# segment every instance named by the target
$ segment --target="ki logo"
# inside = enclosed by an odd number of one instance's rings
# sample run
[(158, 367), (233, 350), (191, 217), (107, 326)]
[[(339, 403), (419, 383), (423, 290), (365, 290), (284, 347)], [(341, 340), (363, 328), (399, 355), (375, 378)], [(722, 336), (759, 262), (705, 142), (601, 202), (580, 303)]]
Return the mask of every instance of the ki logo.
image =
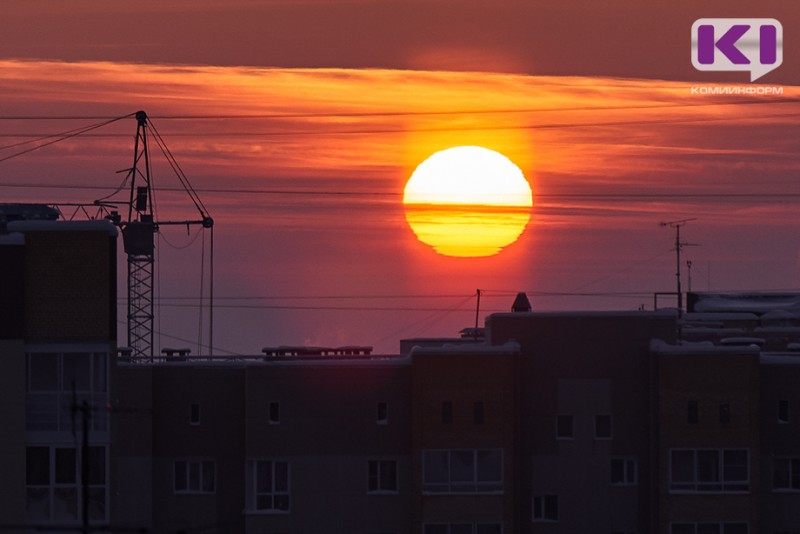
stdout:
[(783, 29), (780, 22), (771, 18), (705, 18), (696, 20), (692, 26), (692, 64), (699, 71), (749, 71), (751, 83), (780, 66), (783, 60)]

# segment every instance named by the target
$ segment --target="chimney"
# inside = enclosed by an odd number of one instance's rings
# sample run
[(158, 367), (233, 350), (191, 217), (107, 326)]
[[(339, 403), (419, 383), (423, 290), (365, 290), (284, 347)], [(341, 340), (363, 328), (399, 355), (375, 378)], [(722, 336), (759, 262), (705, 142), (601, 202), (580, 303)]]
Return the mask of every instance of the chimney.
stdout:
[(530, 303), (525, 292), (518, 293), (512, 306), (512, 312), (516, 313), (531, 312), (532, 308)]

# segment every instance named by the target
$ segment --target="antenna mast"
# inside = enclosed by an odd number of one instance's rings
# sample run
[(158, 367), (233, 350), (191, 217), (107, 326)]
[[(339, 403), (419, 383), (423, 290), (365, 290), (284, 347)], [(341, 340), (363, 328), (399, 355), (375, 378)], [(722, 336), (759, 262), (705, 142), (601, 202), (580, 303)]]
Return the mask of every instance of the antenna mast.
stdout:
[(676, 262), (677, 299), (678, 312), (681, 314), (683, 310), (683, 303), (681, 283), (681, 264), (680, 259), (681, 251), (684, 246), (694, 246), (696, 245), (686, 242), (682, 242), (680, 238), (680, 228), (690, 222), (696, 220), (697, 218), (686, 219), (659, 223), (660, 227), (668, 227), (676, 229), (675, 240)]

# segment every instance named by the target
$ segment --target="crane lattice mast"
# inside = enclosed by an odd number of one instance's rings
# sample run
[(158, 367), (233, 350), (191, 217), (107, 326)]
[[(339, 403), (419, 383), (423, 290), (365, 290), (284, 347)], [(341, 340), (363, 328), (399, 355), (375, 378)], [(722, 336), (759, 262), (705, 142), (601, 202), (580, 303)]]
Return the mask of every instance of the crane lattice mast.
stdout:
[[(148, 143), (148, 117), (144, 111), (139, 111), (135, 114), (137, 126), (134, 148), (133, 167), (129, 170), (130, 186), (130, 197), (127, 221), (116, 221), (122, 231), (125, 252), (127, 256), (128, 270), (128, 305), (127, 309), (128, 343), (133, 358), (152, 358), (154, 342), (154, 286), (153, 269), (155, 261), (155, 237), (160, 225), (199, 225), (212, 230), (212, 252), (213, 248), (213, 219), (207, 215), (204, 207), (168, 151), (161, 147), (176, 172), (184, 188), (191, 197), (201, 216), (200, 220), (166, 221), (156, 221), (153, 209), (153, 194), (151, 164)], [(212, 350), (213, 338), (209, 332), (209, 350)], [(210, 331), (213, 331), (213, 319), (210, 318)], [(156, 141), (160, 142), (156, 131)]]

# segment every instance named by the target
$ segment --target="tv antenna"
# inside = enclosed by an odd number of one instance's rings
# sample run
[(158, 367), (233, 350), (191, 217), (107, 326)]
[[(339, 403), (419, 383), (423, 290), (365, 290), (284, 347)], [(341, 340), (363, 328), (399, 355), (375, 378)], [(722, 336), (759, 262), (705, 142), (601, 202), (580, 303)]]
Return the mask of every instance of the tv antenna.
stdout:
[(697, 218), (685, 219), (665, 222), (661, 222), (658, 224), (662, 227), (669, 227), (675, 229), (675, 241), (676, 263), (677, 298), (677, 305), (679, 314), (681, 314), (683, 310), (683, 303), (681, 283), (681, 250), (686, 246), (697, 246), (699, 245), (681, 241), (680, 233), (681, 227), (692, 221), (697, 220)]

